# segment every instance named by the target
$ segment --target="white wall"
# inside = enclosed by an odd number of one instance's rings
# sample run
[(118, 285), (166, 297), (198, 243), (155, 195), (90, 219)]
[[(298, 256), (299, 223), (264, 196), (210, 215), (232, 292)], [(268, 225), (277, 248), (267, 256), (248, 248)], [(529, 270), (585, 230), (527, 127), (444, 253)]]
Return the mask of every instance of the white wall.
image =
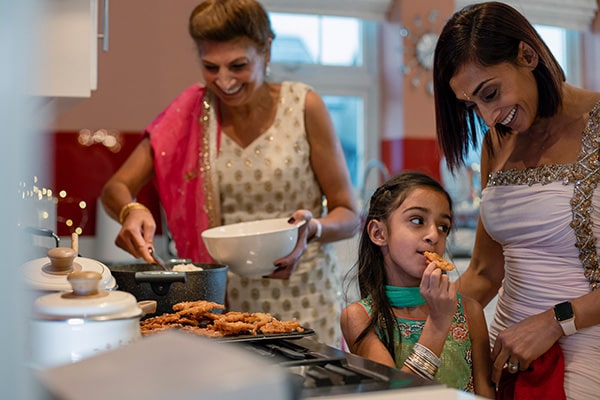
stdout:
[(30, 58), (35, 52), (31, 42), (36, 24), (36, 9), (34, 5), (35, 0), (0, 1), (0, 58), (0, 116), (1, 126), (0, 165), (0, 188), (2, 188), (2, 199), (0, 205), (0, 243), (2, 287), (0, 291), (0, 302), (2, 309), (0, 344), (0, 399), (38, 399), (42, 398), (35, 388), (25, 365), (27, 342), (27, 315), (31, 299), (27, 297), (18, 267), (23, 263), (26, 253), (19, 239), (23, 237), (16, 226), (21, 204), (18, 198), (18, 184), (22, 177), (30, 176), (37, 166), (36, 161), (41, 161), (41, 152), (47, 147), (43, 137), (35, 124), (42, 124), (46, 119), (41, 106), (34, 101), (25, 97), (25, 86), (32, 74), (27, 68), (37, 65)]

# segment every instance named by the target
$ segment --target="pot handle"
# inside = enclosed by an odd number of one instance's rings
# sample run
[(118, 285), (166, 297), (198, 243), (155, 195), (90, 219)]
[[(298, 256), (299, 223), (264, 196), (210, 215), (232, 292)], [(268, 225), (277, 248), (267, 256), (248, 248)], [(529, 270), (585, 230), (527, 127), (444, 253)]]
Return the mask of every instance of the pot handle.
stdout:
[(187, 279), (187, 276), (185, 272), (163, 271), (137, 271), (134, 276), (136, 283), (168, 283), (181, 282), (185, 283)]
[(157, 295), (164, 296), (169, 293), (172, 283), (179, 282), (185, 283), (187, 279), (187, 276), (185, 272), (161, 271), (140, 271), (135, 273), (134, 278), (136, 283), (149, 283), (153, 292)]
[(156, 313), (157, 307), (157, 301), (155, 300), (144, 300), (137, 302), (138, 306), (142, 309), (142, 317), (143, 317), (149, 314), (153, 314)]

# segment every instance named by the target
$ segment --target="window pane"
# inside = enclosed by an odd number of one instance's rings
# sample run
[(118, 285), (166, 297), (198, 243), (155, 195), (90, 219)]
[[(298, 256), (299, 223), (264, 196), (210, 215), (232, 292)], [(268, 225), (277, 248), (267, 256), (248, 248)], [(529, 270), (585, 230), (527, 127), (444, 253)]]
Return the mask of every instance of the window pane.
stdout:
[(363, 135), (362, 129), (359, 128), (363, 126), (362, 116), (363, 114), (363, 101), (360, 97), (348, 96), (322, 96), (331, 115), (337, 134), (340, 139), (353, 186), (358, 186), (358, 180), (360, 179), (359, 168), (363, 161), (360, 158), (362, 142), (359, 138)]
[(568, 66), (566, 55), (566, 34), (567, 30), (563, 28), (557, 27), (538, 25), (534, 26), (559, 63), (567, 76), (569, 75)]
[(361, 42), (361, 34), (359, 21), (355, 19), (338, 17), (322, 17), (322, 33), (321, 38), (322, 48), (320, 63), (326, 65), (353, 66), (358, 66), (362, 65), (362, 58), (359, 50)]
[(276, 35), (272, 49), (272, 62), (315, 64), (338, 66), (362, 66), (361, 38), (362, 36), (360, 20), (352, 18), (311, 15), (275, 13), (270, 13), (271, 22)]
[(272, 26), (276, 36), (273, 42), (271, 58), (273, 62), (286, 62), (317, 63), (319, 51), (319, 40), (318, 36), (319, 22), (314, 16), (295, 14), (270, 13), (270, 17)]

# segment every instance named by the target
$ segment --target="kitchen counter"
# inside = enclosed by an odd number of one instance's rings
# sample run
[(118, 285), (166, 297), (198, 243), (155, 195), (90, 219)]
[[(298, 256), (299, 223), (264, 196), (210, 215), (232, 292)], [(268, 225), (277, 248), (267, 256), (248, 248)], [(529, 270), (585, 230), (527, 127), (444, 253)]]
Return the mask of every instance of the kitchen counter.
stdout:
[(340, 396), (324, 397), (319, 397), (319, 400), (396, 400), (400, 399), (413, 400), (475, 400), (484, 399), (483, 397), (477, 396), (461, 391), (444, 387), (423, 387), (421, 388), (408, 388), (400, 390), (391, 390)]
[[(167, 331), (75, 363), (42, 370), (36, 373), (44, 389), (55, 398), (74, 400), (103, 400), (109, 398), (126, 398), (130, 400), (195, 399), (207, 399), (218, 398), (224, 400), (243, 398), (336, 400), (355, 399), (375, 400), (386, 399), (442, 400), (447, 399), (465, 400), (478, 398), (417, 377), (329, 347), (305, 338), (290, 340), (256, 342), (262, 350), (249, 351), (231, 343), (217, 343), (213, 340), (175, 331)], [(353, 373), (362, 376), (360, 381), (347, 382), (336, 387), (324, 385), (298, 391), (297, 380), (290, 379), (300, 365), (305, 371), (317, 365), (322, 366), (322, 370), (334, 371), (324, 365), (341, 361), (347, 372), (343, 375), (347, 377)], [(268, 351), (269, 345), (288, 346), (288, 350), (304, 352), (305, 358), (299, 361), (296, 357), (286, 358), (278, 351), (274, 353)], [(307, 373), (305, 379), (315, 375)]]

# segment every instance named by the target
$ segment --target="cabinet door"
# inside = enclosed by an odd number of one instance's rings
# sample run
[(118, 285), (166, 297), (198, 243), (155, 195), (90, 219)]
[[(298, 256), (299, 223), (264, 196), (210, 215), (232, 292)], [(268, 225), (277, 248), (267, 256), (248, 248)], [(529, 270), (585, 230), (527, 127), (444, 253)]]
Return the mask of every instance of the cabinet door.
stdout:
[(33, 95), (53, 97), (89, 97), (97, 84), (97, 53), (98, 41), (97, 37), (98, 13), (98, 5), (97, 0), (46, 0), (42, 2), (43, 8), (38, 34), (38, 42), (37, 57), (34, 61), (40, 67), (36, 76), (32, 81), (31, 91)]

